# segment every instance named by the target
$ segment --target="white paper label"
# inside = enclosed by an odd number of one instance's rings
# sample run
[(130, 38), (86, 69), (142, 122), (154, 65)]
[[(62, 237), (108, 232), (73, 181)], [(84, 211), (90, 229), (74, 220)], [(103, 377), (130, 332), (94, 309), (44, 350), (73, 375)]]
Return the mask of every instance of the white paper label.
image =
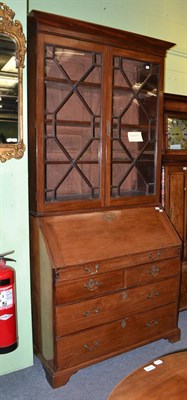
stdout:
[(131, 131), (129, 132), (128, 133), (128, 138), (129, 142), (143, 142), (142, 133), (139, 131)]
[(176, 150), (180, 150), (181, 149), (181, 145), (179, 144), (172, 144), (168, 147), (171, 149)]
[(156, 368), (155, 366), (151, 364), (152, 365), (150, 365), (146, 367), (144, 367), (144, 370), (148, 372)]
[(163, 361), (159, 359), (157, 360), (155, 360), (154, 363), (155, 365), (159, 365), (163, 363)]
[(0, 310), (8, 308), (12, 306), (13, 304), (13, 291), (12, 286), (7, 286), (9, 287), (4, 287), (4, 288), (0, 290)]

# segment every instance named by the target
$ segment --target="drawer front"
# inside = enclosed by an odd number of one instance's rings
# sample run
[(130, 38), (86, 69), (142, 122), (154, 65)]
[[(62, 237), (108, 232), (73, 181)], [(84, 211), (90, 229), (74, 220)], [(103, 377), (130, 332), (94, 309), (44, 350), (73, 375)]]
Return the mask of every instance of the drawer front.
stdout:
[(109, 273), (103, 274), (99, 274), (94, 277), (87, 277), (83, 279), (80, 279), (76, 281), (64, 282), (58, 282), (55, 289), (56, 295), (56, 304), (62, 304), (66, 303), (73, 302), (84, 299), (97, 296), (104, 293), (114, 291), (118, 289), (123, 288), (124, 284), (124, 271), (116, 271)]
[(136, 254), (130, 254), (127, 256), (116, 259), (109, 260), (105, 260), (93, 262), (81, 265), (69, 266), (65, 268), (57, 268), (54, 272), (58, 277), (59, 281), (63, 280), (64, 281), (75, 279), (78, 279), (82, 277), (97, 275), (99, 273), (103, 273), (135, 266), (140, 265), (151, 262), (157, 262), (162, 261), (169, 258), (179, 258), (181, 248), (177, 246), (178, 247), (167, 248), (163, 249), (159, 249), (156, 251), (145, 252)]
[(177, 258), (173, 258), (175, 259), (169, 259), (167, 260), (150, 263), (143, 265), (138, 266), (134, 268), (127, 268), (125, 271), (125, 287), (127, 287), (134, 286), (139, 284), (152, 282), (165, 278), (176, 275), (180, 273), (181, 263), (181, 261)]
[(179, 288), (179, 278), (174, 277), (167, 280), (144, 286), (120, 291), (116, 293), (74, 304), (65, 306), (57, 306), (55, 310), (56, 316), (56, 336), (58, 337), (99, 325), (116, 320), (120, 318), (123, 318), (124, 314), (127, 315), (151, 309), (155, 307), (177, 301)]
[(82, 332), (64, 337), (56, 341), (56, 350), (57, 360), (56, 369), (64, 369), (85, 363), (91, 361), (95, 361), (101, 357), (109, 357), (116, 354), (121, 351), (126, 351), (130, 347), (142, 344), (148, 341), (152, 341), (160, 338), (176, 328), (177, 318), (177, 312), (178, 308), (177, 304), (170, 304), (170, 305), (129, 317), (125, 317), (112, 323), (107, 324), (99, 327), (86, 330)]

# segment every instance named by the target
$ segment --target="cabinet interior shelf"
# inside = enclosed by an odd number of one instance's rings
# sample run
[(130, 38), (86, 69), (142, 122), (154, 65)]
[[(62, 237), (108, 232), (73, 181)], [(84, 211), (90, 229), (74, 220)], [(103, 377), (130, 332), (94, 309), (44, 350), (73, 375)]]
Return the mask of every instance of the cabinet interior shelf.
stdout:
[[(67, 80), (55, 77), (45, 77), (45, 83), (51, 82), (52, 83), (59, 83), (63, 85), (67, 88), (67, 87), (71, 87), (72, 88), (73, 86), (79, 88), (79, 87), (83, 87), (91, 89), (99, 89), (102, 87), (101, 83), (80, 81), (79, 83), (75, 80), (71, 80), (71, 82), (67, 82)], [(127, 92), (128, 96), (129, 95), (129, 91), (133, 96), (138, 95), (141, 91), (141, 95), (144, 94), (148, 97), (154, 96), (155, 98), (155, 93), (152, 94), (150, 90), (148, 90), (141, 88), (141, 85), (138, 89), (134, 89), (133, 86), (122, 86), (114, 85), (113, 88), (113, 93), (118, 92)]]
[(91, 88), (98, 89), (96, 88), (100, 89), (101, 87), (101, 83), (89, 82), (81, 81), (78, 83), (77, 81), (73, 80), (70, 81), (72, 82), (68, 82), (67, 80), (55, 77), (45, 77), (45, 83), (50, 82), (55, 83), (59, 83), (63, 85), (67, 88), (68, 87), (77, 86), (77, 88), (81, 86), (88, 87), (90, 90)]
[[(49, 165), (47, 164), (63, 165), (71, 165), (73, 162), (66, 160), (68, 161), (62, 161), (58, 160), (60, 161), (53, 159), (55, 160), (47, 160), (46, 159), (45, 164)], [(77, 160), (75, 164), (82, 165), (93, 165), (93, 164), (97, 165), (100, 163), (97, 161), (88, 160), (84, 161), (80, 160), (81, 161)], [(51, 154), (55, 154), (55, 152), (51, 152)]]
[[(46, 125), (46, 126), (55, 124), (55, 126), (63, 126), (72, 127), (76, 126), (79, 127), (88, 127), (92, 126), (96, 127), (100, 127), (100, 123), (99, 122), (91, 121), (85, 121), (71, 120), (67, 120), (53, 119), (55, 120), (49, 119), (48, 118), (44, 120)], [(122, 130), (127, 129), (134, 129), (138, 131), (144, 131), (149, 129), (149, 125), (141, 124), (128, 124), (120, 123), (120, 127)], [(114, 122), (113, 124), (112, 122), (112, 126), (114, 129), (118, 127), (118, 124)], [(96, 116), (95, 118), (100, 118), (100, 116)], [(116, 116), (115, 119), (117, 119)], [(46, 136), (49, 137), (49, 135)], [(152, 127), (154, 126), (153, 124)]]

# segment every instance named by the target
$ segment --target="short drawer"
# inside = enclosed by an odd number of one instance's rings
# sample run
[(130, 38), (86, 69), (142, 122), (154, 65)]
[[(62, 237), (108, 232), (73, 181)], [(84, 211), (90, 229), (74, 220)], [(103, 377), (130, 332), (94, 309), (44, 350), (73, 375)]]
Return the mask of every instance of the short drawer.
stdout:
[(171, 258), (171, 259), (179, 257), (179, 246), (170, 248), (160, 249), (154, 251), (131, 254), (119, 258), (109, 259), (92, 262), (85, 264), (81, 264), (60, 268), (55, 269), (54, 273), (55, 275), (55, 279), (66, 281), (78, 279), (83, 278), (87, 276), (94, 276), (101, 273), (105, 273), (116, 270), (120, 270), (125, 268), (139, 266), (137, 265), (142, 265), (148, 262), (159, 262), (166, 259)]
[(59, 281), (61, 282), (56, 283), (55, 294), (56, 300), (56, 304), (62, 304), (66, 303), (73, 302), (84, 299), (97, 296), (104, 293), (114, 291), (118, 289), (123, 288), (124, 284), (124, 274), (123, 270), (119, 270), (104, 274), (99, 274), (93, 277), (87, 277), (74, 281), (65, 282)]
[(176, 275), (180, 273), (181, 263), (180, 259), (176, 258), (172, 259), (171, 259), (145, 264), (130, 268), (126, 268), (125, 273), (125, 286), (126, 288), (131, 286), (140, 285), (138, 284), (153, 282), (158, 280)]
[(126, 317), (124, 313), (124, 318), (111, 323), (90, 329), (58, 339), (55, 344), (56, 350), (57, 363), (56, 365), (57, 369), (64, 369), (85, 363), (91, 361), (96, 361), (102, 358), (114, 355), (122, 351), (126, 351), (131, 348), (145, 343), (151, 341), (164, 337), (178, 330), (176, 325), (177, 321), (177, 312), (178, 308), (177, 304), (170, 304), (170, 305), (128, 317)]
[(176, 276), (166, 280), (148, 285), (122, 290), (112, 294), (81, 302), (65, 306), (56, 306), (55, 310), (56, 322), (56, 336), (58, 337), (82, 330), (116, 320), (123, 317), (124, 314), (129, 316), (131, 314), (151, 309), (155, 307), (177, 301), (179, 288), (179, 280)]

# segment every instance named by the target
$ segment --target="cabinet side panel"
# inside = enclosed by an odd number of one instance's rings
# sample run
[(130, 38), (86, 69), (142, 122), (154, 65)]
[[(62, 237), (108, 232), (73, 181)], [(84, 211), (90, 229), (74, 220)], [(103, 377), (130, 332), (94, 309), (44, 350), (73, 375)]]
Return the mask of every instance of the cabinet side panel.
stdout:
[(31, 289), (32, 303), (33, 335), (33, 339), (34, 345), (40, 352), (41, 348), (41, 323), (40, 300), (40, 275), (39, 252), (39, 234), (38, 230), (37, 221), (35, 217), (30, 217), (30, 253), (31, 275)]
[(36, 116), (35, 112), (36, 108), (36, 36), (34, 28), (35, 27), (34, 20), (32, 26), (29, 22), (28, 29), (28, 46), (27, 57), (28, 63), (27, 61), (28, 66), (27, 71), (28, 91), (29, 95), (28, 96), (28, 145), (29, 149), (28, 153), (29, 161), (29, 194), (30, 210), (35, 211), (37, 207), (36, 202), (36, 141)]
[(32, 293), (33, 315), (33, 330), (34, 344), (36, 351), (40, 353), (46, 360), (53, 360), (53, 323), (52, 300), (52, 271), (49, 259), (43, 238), (42, 233), (39, 228), (37, 219), (32, 216), (30, 220), (31, 244), (31, 271)]
[(40, 258), (40, 285), (41, 289), (40, 294), (41, 314), (41, 318), (42, 336), (41, 334), (42, 342), (42, 353), (46, 360), (53, 360), (53, 319), (52, 302), (53, 298), (52, 293), (52, 271), (49, 258), (46, 249), (42, 234), (40, 231), (39, 236)]

